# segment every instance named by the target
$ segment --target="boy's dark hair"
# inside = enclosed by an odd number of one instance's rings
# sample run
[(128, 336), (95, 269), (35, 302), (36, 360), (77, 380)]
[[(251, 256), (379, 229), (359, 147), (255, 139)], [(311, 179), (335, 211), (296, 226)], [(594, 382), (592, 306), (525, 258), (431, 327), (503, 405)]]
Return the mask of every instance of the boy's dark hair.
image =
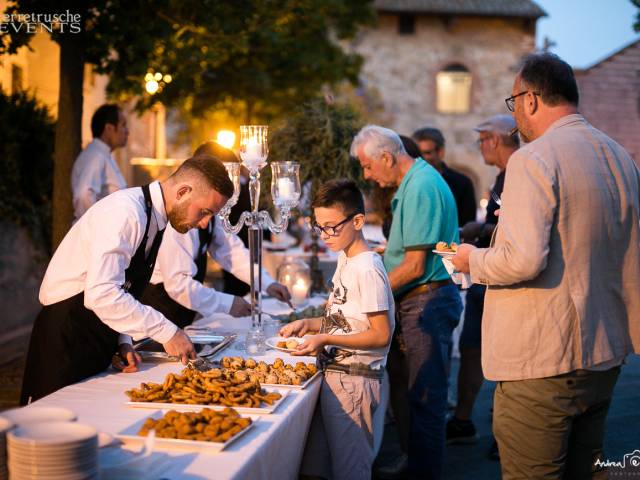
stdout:
[(214, 141), (208, 141), (198, 146), (194, 153), (194, 156), (207, 155), (215, 157), (223, 162), (239, 162), (237, 155), (231, 150), (225, 147)]
[(193, 175), (194, 173), (204, 180), (207, 185), (215, 190), (222, 195), (229, 198), (234, 194), (234, 186), (228, 175), (227, 170), (219, 159), (210, 155), (199, 155), (190, 158), (184, 161), (173, 174), (172, 177), (179, 178)]
[(413, 140), (417, 142), (430, 140), (434, 142), (437, 148), (441, 148), (445, 146), (445, 139), (442, 133), (439, 129), (431, 127), (423, 127), (413, 132), (412, 136)]
[(326, 182), (321, 185), (313, 199), (311, 206), (313, 208), (323, 207), (327, 208), (339, 206), (346, 216), (365, 213), (364, 200), (363, 196), (361, 192), (353, 181), (346, 179), (335, 179)]
[(525, 58), (520, 73), (522, 82), (531, 90), (538, 93), (544, 103), (550, 106), (555, 106), (564, 103), (568, 103), (578, 107), (579, 99), (579, 93), (573, 70), (570, 65), (554, 54), (546, 52), (546, 53), (531, 54)]
[(120, 108), (114, 104), (104, 104), (97, 109), (94, 113), (91, 120), (91, 130), (94, 138), (98, 138), (103, 134), (106, 124), (111, 124), (117, 127), (119, 119)]

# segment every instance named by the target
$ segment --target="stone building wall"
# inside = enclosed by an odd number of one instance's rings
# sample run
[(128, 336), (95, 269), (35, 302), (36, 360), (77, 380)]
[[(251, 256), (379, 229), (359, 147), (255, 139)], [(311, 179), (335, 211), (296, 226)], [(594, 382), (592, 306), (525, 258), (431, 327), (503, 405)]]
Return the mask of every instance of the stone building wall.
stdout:
[[(449, 21), (433, 16), (416, 16), (415, 34), (403, 35), (398, 34), (398, 15), (380, 13), (377, 27), (362, 32), (351, 46), (365, 58), (362, 77), (366, 87), (376, 90), (382, 98), (388, 126), (408, 136), (417, 128), (428, 125), (435, 126), (443, 131), (447, 142), (446, 162), (468, 174), (474, 182), (477, 196), (481, 196), (493, 183), (497, 170), (484, 164), (475, 143), (477, 134), (471, 129), (487, 117), (500, 113), (508, 113), (504, 101), (511, 93), (514, 76), (521, 58), (534, 50), (535, 24), (521, 19), (481, 17), (457, 17)], [(436, 109), (436, 73), (452, 62), (464, 65), (472, 73), (471, 102), (470, 112), (463, 114), (441, 114)]]
[(597, 128), (603, 131), (626, 148), (629, 153), (633, 156), (636, 162), (640, 164), (640, 39), (588, 69), (577, 72), (577, 78), (581, 96), (580, 103), (580, 112)]

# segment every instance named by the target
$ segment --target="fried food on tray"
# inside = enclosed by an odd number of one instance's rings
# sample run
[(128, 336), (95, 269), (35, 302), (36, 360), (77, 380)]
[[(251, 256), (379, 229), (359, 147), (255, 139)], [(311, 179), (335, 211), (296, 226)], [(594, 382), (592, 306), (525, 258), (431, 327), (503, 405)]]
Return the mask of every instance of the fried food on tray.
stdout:
[(457, 243), (453, 242), (449, 245), (448, 243), (444, 242), (438, 242), (436, 245), (435, 249), (438, 251), (443, 252), (450, 252), (454, 253), (457, 252), (457, 247), (458, 247)]
[(169, 411), (161, 419), (147, 418), (137, 435), (147, 436), (150, 430), (155, 430), (156, 436), (160, 438), (166, 438), (201, 441), (224, 442), (249, 426), (253, 422), (250, 418), (240, 416), (237, 411), (232, 408), (227, 408), (221, 411), (205, 408), (198, 412), (192, 412), (180, 413), (173, 410)]
[[(163, 383), (142, 383), (139, 389), (132, 389), (125, 392), (131, 401), (140, 402), (175, 403), (198, 405), (217, 405), (259, 408), (262, 403), (270, 405), (281, 398), (281, 394), (276, 392), (267, 392), (261, 388), (259, 381), (253, 381), (243, 376), (226, 376), (219, 368), (204, 372), (186, 368), (178, 375), (171, 373), (166, 376)], [(241, 363), (233, 362), (235, 366), (244, 364), (242, 357), (238, 357)]]
[(254, 359), (244, 359), (243, 363), (238, 367), (239, 363), (230, 361), (230, 357), (224, 357), (221, 362), (222, 365), (231, 365), (227, 368), (209, 370), (222, 378), (245, 378), (252, 382), (258, 382), (262, 384), (289, 385), (301, 385), (317, 373), (317, 367), (312, 363), (297, 362), (295, 365), (285, 364), (283, 360), (279, 358), (275, 359), (274, 364), (267, 364), (264, 362), (257, 363)]

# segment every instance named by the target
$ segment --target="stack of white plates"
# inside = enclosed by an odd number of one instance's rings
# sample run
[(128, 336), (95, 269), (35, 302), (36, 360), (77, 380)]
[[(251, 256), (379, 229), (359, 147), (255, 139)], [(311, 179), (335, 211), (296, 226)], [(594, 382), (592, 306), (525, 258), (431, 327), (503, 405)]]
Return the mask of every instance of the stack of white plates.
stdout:
[(63, 407), (47, 406), (26, 406), (28, 407), (19, 408), (3, 411), (0, 416), (9, 420), (18, 427), (30, 424), (55, 421), (76, 421), (76, 414), (71, 410)]
[(6, 435), (9, 430), (14, 426), (12, 422), (7, 419), (0, 417), (0, 480), (5, 480), (8, 478), (6, 448)]
[(95, 428), (88, 425), (66, 422), (30, 423), (7, 433), (8, 447), (8, 462), (9, 472), (13, 480), (79, 480), (98, 478), (97, 450), (98, 446), (98, 434)]

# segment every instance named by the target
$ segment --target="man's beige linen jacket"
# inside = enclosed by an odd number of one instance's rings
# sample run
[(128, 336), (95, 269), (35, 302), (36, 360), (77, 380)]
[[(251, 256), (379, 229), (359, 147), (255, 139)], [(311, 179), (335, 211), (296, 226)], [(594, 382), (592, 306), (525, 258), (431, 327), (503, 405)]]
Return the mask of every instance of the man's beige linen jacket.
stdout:
[(508, 164), (498, 225), (490, 248), (474, 250), (469, 258), (472, 281), (488, 285), (485, 301), (482, 330), (482, 365), (487, 379), (505, 381), (547, 377), (585, 368), (640, 352), (640, 239), (639, 235), (640, 171), (627, 152), (613, 140), (592, 126), (579, 113), (560, 118), (541, 137), (519, 149), (511, 157)]

